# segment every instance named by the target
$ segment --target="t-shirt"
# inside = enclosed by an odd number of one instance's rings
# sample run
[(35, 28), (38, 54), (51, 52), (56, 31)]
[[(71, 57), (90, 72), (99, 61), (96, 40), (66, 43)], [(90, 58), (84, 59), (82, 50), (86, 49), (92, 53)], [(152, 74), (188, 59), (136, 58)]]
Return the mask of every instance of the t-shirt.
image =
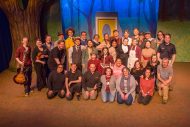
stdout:
[(51, 72), (48, 78), (48, 82), (47, 87), (51, 90), (60, 90), (64, 89), (65, 85), (65, 77), (64, 73), (57, 73), (57, 71), (55, 70)]
[(159, 65), (157, 69), (157, 73), (160, 74), (161, 78), (164, 80), (168, 80), (170, 76), (173, 76), (173, 69), (169, 64), (167, 68), (163, 68), (162, 65)]
[(66, 77), (67, 79), (68, 77), (68, 82), (78, 80), (78, 78), (82, 76), (82, 75), (81, 71), (77, 70), (75, 71), (77, 72), (73, 73), (70, 71), (67, 72)]
[(163, 43), (159, 45), (157, 52), (160, 53), (160, 57), (161, 59), (166, 58), (171, 59), (173, 54), (176, 54), (176, 49), (174, 44), (170, 43), (167, 45), (164, 43)]
[[(50, 54), (49, 57), (48, 61), (48, 65), (51, 70), (55, 70), (57, 67), (57, 63), (55, 62), (55, 58), (58, 58), (61, 62), (61, 59), (65, 59), (64, 60), (66, 59), (66, 53), (65, 49), (59, 50), (58, 47), (56, 47), (52, 49)], [(63, 62), (65, 63), (67, 62)], [(65, 66), (64, 67), (65, 69)]]

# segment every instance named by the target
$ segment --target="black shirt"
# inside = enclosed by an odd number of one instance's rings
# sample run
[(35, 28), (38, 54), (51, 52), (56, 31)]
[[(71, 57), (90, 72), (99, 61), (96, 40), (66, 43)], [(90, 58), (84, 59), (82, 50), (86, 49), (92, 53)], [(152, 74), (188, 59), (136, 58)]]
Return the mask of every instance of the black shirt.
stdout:
[(158, 48), (157, 52), (160, 53), (160, 57), (161, 59), (166, 58), (171, 59), (173, 54), (176, 54), (176, 49), (174, 44), (170, 43), (167, 45), (166, 46), (165, 42), (161, 44), (160, 44)]
[(47, 87), (51, 90), (60, 90), (64, 89), (65, 85), (65, 77), (64, 73), (59, 73), (55, 70), (56, 71), (52, 71), (50, 74), (48, 78), (48, 82)]
[(78, 70), (74, 73), (73, 73), (70, 71), (67, 72), (66, 77), (67, 79), (68, 77), (68, 82), (78, 80), (78, 78), (82, 76), (82, 73)]
[[(55, 62), (55, 58), (58, 58), (60, 61), (61, 62), (63, 58), (64, 62), (63, 64), (66, 65), (66, 50), (65, 49), (59, 50), (58, 47), (56, 47), (52, 49), (50, 53), (48, 61), (48, 65), (51, 70), (56, 70), (57, 66), (57, 63)], [(66, 66), (63, 67), (66, 68)]]
[(131, 75), (133, 75), (135, 79), (138, 83), (139, 85), (140, 81), (140, 76), (143, 75), (144, 71), (144, 69), (136, 70), (133, 69), (135, 68), (132, 68), (131, 73)]
[(100, 80), (100, 76), (101, 76), (99, 72), (97, 72), (97, 71), (92, 74), (90, 71), (89, 71), (85, 72), (85, 74), (83, 76), (82, 83), (82, 87), (83, 87), (85, 91), (87, 91), (87, 87), (92, 88), (97, 84), (97, 87), (100, 87), (101, 83)]
[(157, 78), (157, 68), (160, 63), (159, 60), (155, 66), (151, 65), (150, 61), (148, 62), (146, 67), (151, 69), (151, 75), (155, 78)]

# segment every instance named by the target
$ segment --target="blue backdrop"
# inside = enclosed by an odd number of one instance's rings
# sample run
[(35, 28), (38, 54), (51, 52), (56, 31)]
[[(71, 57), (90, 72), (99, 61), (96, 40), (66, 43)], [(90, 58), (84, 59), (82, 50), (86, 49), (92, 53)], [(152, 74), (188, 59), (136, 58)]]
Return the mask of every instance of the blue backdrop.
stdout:
[(95, 16), (96, 12), (117, 12), (118, 14), (118, 24), (119, 22), (118, 28), (120, 32), (120, 35), (126, 29), (130, 30), (132, 32), (133, 28), (137, 27), (138, 28), (142, 31), (149, 31), (155, 36), (157, 28), (159, 2), (159, 1), (160, 0), (60, 0), (61, 15), (62, 21), (62, 28), (64, 32), (66, 28), (71, 27), (72, 27), (76, 30), (76, 34), (78, 34), (82, 31), (87, 31), (90, 36), (92, 37), (95, 32)]
[(10, 32), (9, 25), (8, 21), (4, 13), (0, 10), (0, 72), (9, 67), (9, 62), (11, 58), (12, 51), (11, 38)]

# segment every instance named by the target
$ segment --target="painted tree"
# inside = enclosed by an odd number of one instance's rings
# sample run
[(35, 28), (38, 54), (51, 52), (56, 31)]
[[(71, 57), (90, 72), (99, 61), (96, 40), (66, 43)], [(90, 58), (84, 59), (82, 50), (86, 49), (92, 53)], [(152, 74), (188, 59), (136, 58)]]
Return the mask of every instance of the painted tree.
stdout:
[(73, 4), (73, 7), (79, 11), (85, 18), (87, 22), (88, 28), (88, 32), (90, 37), (94, 36), (93, 35), (92, 23), (93, 9), (95, 1), (96, 0), (91, 0), (90, 6), (89, 7), (89, 11), (83, 10), (80, 8), (78, 8), (80, 7)]
[(42, 8), (44, 4), (45, 3), (49, 1), (47, 0), (0, 0), (0, 7), (6, 15), (9, 22), (11, 35), (12, 39), (12, 47), (13, 51), (12, 52), (12, 56), (10, 64), (10, 67), (14, 67), (15, 65), (15, 64), (14, 56), (16, 48), (19, 46), (22, 39), (25, 36), (29, 37), (30, 41), (32, 46), (34, 46), (34, 40), (36, 37), (40, 37), (40, 17)]

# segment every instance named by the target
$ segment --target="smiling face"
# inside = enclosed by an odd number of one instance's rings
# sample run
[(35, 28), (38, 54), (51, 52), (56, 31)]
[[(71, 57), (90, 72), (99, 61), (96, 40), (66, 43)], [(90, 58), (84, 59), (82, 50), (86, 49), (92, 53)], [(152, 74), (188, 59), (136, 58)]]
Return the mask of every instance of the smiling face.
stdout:
[(57, 70), (58, 74), (59, 73), (63, 72), (63, 65), (58, 65)]
[(95, 64), (90, 64), (89, 68), (92, 73), (95, 72), (96, 68)]
[(150, 78), (151, 72), (149, 69), (146, 69), (145, 74), (145, 78)]
[(133, 32), (135, 36), (139, 35), (139, 31), (136, 27), (133, 31)]
[(64, 42), (59, 42), (58, 45), (58, 47), (61, 51), (64, 47), (65, 42), (64, 44)]
[(88, 46), (88, 47), (92, 48), (93, 47), (93, 43), (90, 39), (87, 44)]
[(77, 68), (76, 64), (72, 64), (71, 66), (71, 70), (72, 72), (76, 72)]
[(28, 45), (28, 38), (26, 37), (25, 36), (22, 40), (22, 42), (24, 45)]
[(164, 41), (165, 39), (166, 44), (169, 44), (171, 40), (171, 37), (169, 35), (165, 35)]
[(146, 49), (147, 48), (150, 48), (151, 46), (151, 44), (148, 40), (145, 44)]
[(81, 35), (81, 39), (85, 40), (87, 37), (87, 33), (86, 32), (82, 32)]
[(121, 59), (117, 59), (115, 64), (116, 64), (117, 67), (119, 67), (123, 64), (122, 63)]
[(68, 36), (71, 37), (73, 37), (73, 31), (71, 30), (68, 31)]
[(116, 48), (117, 46), (117, 42), (115, 41), (112, 42), (112, 47)]
[(45, 43), (50, 43), (51, 41), (51, 36), (47, 36), (45, 40), (47, 42)]
[(125, 67), (123, 70), (123, 74), (126, 78), (127, 76), (128, 78), (129, 72)]
[(109, 49), (105, 48), (103, 50), (104, 55), (107, 55), (108, 54), (108, 50)]
[(107, 68), (105, 72), (106, 76), (111, 76), (112, 75), (112, 71), (111, 68)]
[(104, 35), (104, 40), (109, 40), (109, 35), (107, 34)]
[(42, 47), (42, 42), (39, 40), (36, 41), (36, 46), (40, 48)]

